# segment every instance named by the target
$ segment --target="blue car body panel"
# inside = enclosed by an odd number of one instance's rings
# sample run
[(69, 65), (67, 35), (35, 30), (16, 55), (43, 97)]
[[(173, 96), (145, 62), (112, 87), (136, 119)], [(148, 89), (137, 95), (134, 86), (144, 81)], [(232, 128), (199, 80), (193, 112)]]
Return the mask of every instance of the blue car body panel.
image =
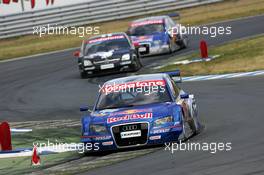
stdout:
[[(90, 114), (85, 115), (82, 119), (82, 130), (81, 143), (99, 143), (100, 151), (109, 150), (114, 150), (120, 148), (139, 146), (145, 145), (160, 144), (177, 140), (179, 136), (183, 131), (182, 124), (182, 107), (176, 103), (174, 98), (171, 102), (141, 105), (139, 106), (123, 108), (111, 109), (99, 110), (95, 110)], [(146, 142), (140, 144), (121, 146), (117, 142), (116, 137), (113, 133), (113, 127), (117, 126), (133, 124), (137, 124), (142, 123), (146, 124), (147, 128), (147, 137)], [(95, 125), (101, 125), (106, 127), (107, 131), (103, 133), (94, 133), (90, 131), (89, 127), (91, 123)], [(154, 121), (161, 118), (167, 117), (172, 116), (174, 121), (170, 122), (167, 122), (161, 125), (155, 125)], [(167, 84), (167, 89), (170, 95), (172, 96), (171, 90)], [(165, 80), (166, 82), (170, 80)]]

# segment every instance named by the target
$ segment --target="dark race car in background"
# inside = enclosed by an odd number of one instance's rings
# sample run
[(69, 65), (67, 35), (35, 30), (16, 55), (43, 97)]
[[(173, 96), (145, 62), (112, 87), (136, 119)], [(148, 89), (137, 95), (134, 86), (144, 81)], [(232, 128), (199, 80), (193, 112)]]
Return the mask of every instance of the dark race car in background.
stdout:
[(186, 35), (183, 35), (179, 26), (179, 24), (177, 24), (168, 16), (156, 16), (154, 17), (149, 17), (141, 19), (136, 20), (131, 23), (129, 28), (127, 32), (131, 38), (133, 43), (138, 49), (139, 55), (145, 56), (166, 53), (171, 53), (179, 49), (187, 47), (188, 40)]
[[(134, 147), (146, 145), (160, 144), (177, 140), (185, 139), (200, 131), (200, 124), (198, 118), (196, 103), (194, 96), (183, 91), (175, 82), (179, 82), (171, 77), (179, 76), (179, 72), (173, 72), (169, 73), (147, 74), (114, 79), (107, 82), (100, 88), (100, 92), (97, 100), (91, 113), (85, 115), (82, 119), (82, 131), (81, 142), (87, 145), (95, 145), (100, 148), (94, 151), (114, 150), (121, 148)], [(87, 111), (88, 107), (81, 107), (81, 111)]]
[(139, 56), (135, 48), (131, 42), (129, 37), (124, 33), (114, 33), (112, 34), (107, 34), (93, 37), (83, 41), (80, 51), (75, 52), (74, 55), (78, 57), (78, 61), (80, 73), (81, 78), (85, 78), (89, 75), (90, 76), (95, 75), (99, 73), (103, 73), (125, 71), (136, 71), (140, 69), (142, 65), (141, 64)]

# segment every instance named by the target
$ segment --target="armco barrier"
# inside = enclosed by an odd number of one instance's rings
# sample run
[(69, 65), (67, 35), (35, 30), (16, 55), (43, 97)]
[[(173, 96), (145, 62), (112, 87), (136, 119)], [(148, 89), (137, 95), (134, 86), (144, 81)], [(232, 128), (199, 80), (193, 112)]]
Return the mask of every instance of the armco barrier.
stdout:
[(29, 12), (25, 12), (21, 13), (3, 16), (0, 16), (0, 38), (6, 38), (23, 35), (30, 34), (33, 32), (33, 27), (38, 26), (50, 24), (50, 26), (55, 25), (74, 26), (78, 26), (100, 22), (110, 21), (115, 20), (142, 15), (145, 15), (164, 11), (173, 10), (189, 7), (218, 2), (223, 0), (131, 0), (103, 0), (105, 1), (97, 0), (82, 3), (60, 7), (56, 7), (48, 9)]

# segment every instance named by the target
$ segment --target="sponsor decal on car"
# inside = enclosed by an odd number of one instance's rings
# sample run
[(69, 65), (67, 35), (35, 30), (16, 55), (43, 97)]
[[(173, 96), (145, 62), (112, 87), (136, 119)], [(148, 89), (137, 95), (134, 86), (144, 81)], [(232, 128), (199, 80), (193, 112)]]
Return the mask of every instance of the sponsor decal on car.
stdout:
[(104, 37), (98, 38), (87, 41), (88, 44), (99, 42), (111, 40), (122, 39), (126, 37), (122, 35), (116, 35), (118, 36), (114, 36)]
[(157, 24), (163, 24), (164, 23), (163, 20), (146, 20), (148, 21), (138, 22), (131, 23), (131, 27), (144, 26), (144, 25)]
[(141, 130), (134, 130), (136, 131), (131, 131), (121, 132), (120, 134), (122, 139), (128, 138), (139, 137), (141, 136)]
[(161, 135), (157, 135), (155, 136), (151, 136), (150, 135), (149, 140), (157, 140), (161, 139)]
[(109, 141), (107, 142), (102, 142), (103, 147), (104, 146), (108, 146), (113, 145), (113, 141)]
[(94, 138), (94, 139), (98, 141), (103, 140), (108, 140), (112, 138), (112, 136), (98, 136)]
[(135, 37), (136, 36), (132, 37), (132, 41), (135, 42), (153, 42), (154, 40), (153, 41), (153, 36), (143, 36)]
[(132, 114), (119, 117), (111, 117), (107, 119), (107, 123), (112, 123), (122, 121), (134, 120), (139, 119), (148, 119), (152, 118), (153, 114), (154, 113), (147, 113), (143, 114)]
[(125, 115), (139, 113), (143, 113), (143, 112), (147, 113), (148, 112), (152, 112), (152, 109), (150, 108), (148, 109), (138, 109), (128, 110), (115, 112), (110, 114), (110, 116)]
[(158, 129), (154, 130), (150, 133), (155, 134), (165, 133), (170, 131), (170, 128), (161, 128), (163, 129)]
[(99, 90), (102, 91), (107, 94), (111, 92), (116, 92), (126, 89), (135, 88), (144, 87), (148, 86), (146, 87), (159, 86), (165, 86), (166, 84), (167, 83), (163, 80), (152, 80), (148, 81), (145, 81), (131, 82), (123, 84), (115, 84), (105, 85)]

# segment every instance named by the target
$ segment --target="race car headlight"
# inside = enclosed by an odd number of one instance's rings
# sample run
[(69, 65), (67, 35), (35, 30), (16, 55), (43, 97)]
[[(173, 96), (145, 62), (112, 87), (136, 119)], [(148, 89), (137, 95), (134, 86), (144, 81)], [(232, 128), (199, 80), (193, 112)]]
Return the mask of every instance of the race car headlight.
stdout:
[(122, 57), (122, 61), (126, 61), (130, 60), (130, 54), (124, 54)]
[(173, 117), (172, 116), (168, 116), (168, 117), (161, 118), (154, 121), (154, 126), (157, 126), (165, 124), (169, 122), (173, 122)]
[(92, 125), (94, 124), (90, 125), (90, 130), (91, 132), (100, 133), (106, 133), (107, 131), (106, 127), (102, 125)]
[(84, 66), (92, 66), (92, 62), (88, 60), (84, 60)]

